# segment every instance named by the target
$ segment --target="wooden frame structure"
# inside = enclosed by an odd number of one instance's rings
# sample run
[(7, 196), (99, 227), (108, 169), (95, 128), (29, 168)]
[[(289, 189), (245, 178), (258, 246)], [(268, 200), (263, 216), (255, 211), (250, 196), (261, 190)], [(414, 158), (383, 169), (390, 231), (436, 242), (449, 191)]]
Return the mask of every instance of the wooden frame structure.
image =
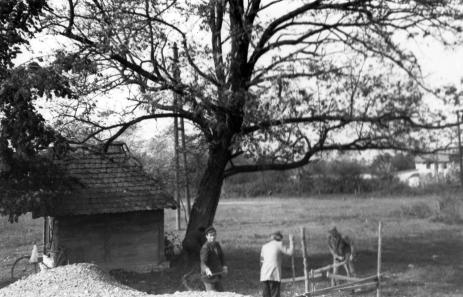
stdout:
[[(345, 265), (345, 262), (335, 263), (315, 269), (308, 270), (308, 262), (305, 239), (305, 229), (301, 227), (301, 237), (304, 272), (304, 276), (299, 277), (295, 277), (293, 272), (293, 278), (282, 279), (282, 283), (301, 281), (305, 281), (305, 293), (295, 297), (309, 297), (322, 295), (336, 292), (349, 290), (355, 293), (376, 288), (376, 296), (381, 297), (381, 274), (382, 252), (382, 223), (379, 221), (378, 230), (377, 265), (377, 274), (362, 278), (352, 277), (336, 274), (334, 274), (335, 268)], [(346, 282), (339, 285), (332, 285), (329, 287), (318, 289), (316, 291), (314, 284), (320, 279), (325, 277), (332, 280), (341, 280)]]

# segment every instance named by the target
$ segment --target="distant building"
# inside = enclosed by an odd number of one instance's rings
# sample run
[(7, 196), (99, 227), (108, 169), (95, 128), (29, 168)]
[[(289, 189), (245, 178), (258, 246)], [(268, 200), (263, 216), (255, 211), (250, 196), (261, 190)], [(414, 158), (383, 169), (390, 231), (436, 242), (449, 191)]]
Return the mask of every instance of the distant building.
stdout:
[(427, 174), (436, 177), (441, 176), (446, 177), (457, 165), (457, 161), (454, 154), (435, 153), (437, 154), (432, 154), (420, 155), (415, 157), (415, 164), (417, 171), (421, 174)]

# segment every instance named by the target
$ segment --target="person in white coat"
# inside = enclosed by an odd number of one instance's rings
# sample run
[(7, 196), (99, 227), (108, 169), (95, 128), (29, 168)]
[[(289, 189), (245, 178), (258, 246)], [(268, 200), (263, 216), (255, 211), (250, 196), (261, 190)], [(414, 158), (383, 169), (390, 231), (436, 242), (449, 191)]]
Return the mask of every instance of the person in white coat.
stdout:
[(278, 231), (271, 234), (271, 241), (270, 241), (262, 246), (260, 258), (261, 263), (260, 278), (263, 290), (263, 297), (280, 297), (280, 287), (282, 271), (281, 265), (282, 261), (282, 255), (292, 255), (294, 250), (293, 237), (292, 233), (289, 236), (289, 247), (284, 246), (282, 242), (283, 235)]

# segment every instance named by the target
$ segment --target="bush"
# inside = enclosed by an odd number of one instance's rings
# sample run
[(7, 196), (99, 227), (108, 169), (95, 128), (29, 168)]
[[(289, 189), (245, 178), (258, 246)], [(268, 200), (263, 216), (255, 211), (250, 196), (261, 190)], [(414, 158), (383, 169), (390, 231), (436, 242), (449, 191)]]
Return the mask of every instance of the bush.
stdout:
[(438, 205), (439, 211), (435, 219), (449, 224), (459, 224), (463, 223), (463, 204), (462, 197), (463, 193), (462, 193), (461, 189), (447, 193), (445, 193), (438, 201)]
[(182, 247), (180, 238), (178, 234), (174, 232), (165, 232), (164, 237), (164, 253), (167, 260), (171, 260), (175, 258), (180, 255), (182, 251)]
[(400, 210), (400, 215), (402, 216), (418, 218), (422, 219), (431, 217), (434, 213), (432, 209), (427, 203), (423, 202), (418, 202), (414, 204), (402, 206)]
[(244, 173), (225, 180), (222, 191), (222, 195), (226, 197), (247, 197), (270, 196), (274, 194), (284, 193), (287, 194), (295, 194), (297, 191), (290, 180), (288, 172), (282, 171), (270, 171), (266, 172)]

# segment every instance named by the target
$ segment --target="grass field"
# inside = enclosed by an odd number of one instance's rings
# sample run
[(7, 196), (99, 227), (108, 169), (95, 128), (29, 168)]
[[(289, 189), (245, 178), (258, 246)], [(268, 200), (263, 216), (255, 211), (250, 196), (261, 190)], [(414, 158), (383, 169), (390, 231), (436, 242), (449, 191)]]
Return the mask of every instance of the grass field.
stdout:
[[(375, 273), (376, 267), (377, 229), (379, 220), (383, 222), (383, 269), (386, 279), (382, 296), (463, 296), (463, 234), (462, 225), (457, 223), (449, 224), (437, 219), (439, 212), (438, 196), (430, 195), (421, 197), (369, 198), (357, 198), (353, 196), (332, 196), (317, 198), (276, 198), (230, 199), (224, 200), (219, 204), (215, 225), (218, 231), (218, 238), (225, 252), (230, 272), (224, 281), (225, 290), (259, 297), (259, 254), (261, 245), (265, 243), (271, 231), (280, 230), (286, 235), (292, 232), (296, 237), (296, 251), (295, 260), (297, 276), (302, 276), (302, 259), (300, 247), (300, 227), (305, 227), (308, 241), (309, 266), (315, 268), (332, 262), (326, 245), (327, 231), (334, 225), (344, 234), (354, 238), (358, 252), (355, 265), (358, 276), (367, 276)], [(9, 266), (17, 255), (29, 250), (32, 242), (41, 238), (41, 220), (35, 220), (25, 217), (17, 224), (11, 225), (4, 220), (0, 224), (1, 228), (0, 255), (2, 272), (0, 277), (5, 280)], [(166, 293), (184, 290), (180, 284), (181, 264), (166, 271), (143, 275), (128, 273), (117, 275), (120, 280), (136, 288), (153, 293)], [(282, 286), (282, 296), (286, 297), (303, 292), (303, 281), (294, 286), (290, 283)], [(166, 211), (166, 230), (175, 232), (175, 211)], [(284, 277), (291, 277), (290, 258), (284, 258)], [(321, 282), (318, 287), (329, 285)]]

